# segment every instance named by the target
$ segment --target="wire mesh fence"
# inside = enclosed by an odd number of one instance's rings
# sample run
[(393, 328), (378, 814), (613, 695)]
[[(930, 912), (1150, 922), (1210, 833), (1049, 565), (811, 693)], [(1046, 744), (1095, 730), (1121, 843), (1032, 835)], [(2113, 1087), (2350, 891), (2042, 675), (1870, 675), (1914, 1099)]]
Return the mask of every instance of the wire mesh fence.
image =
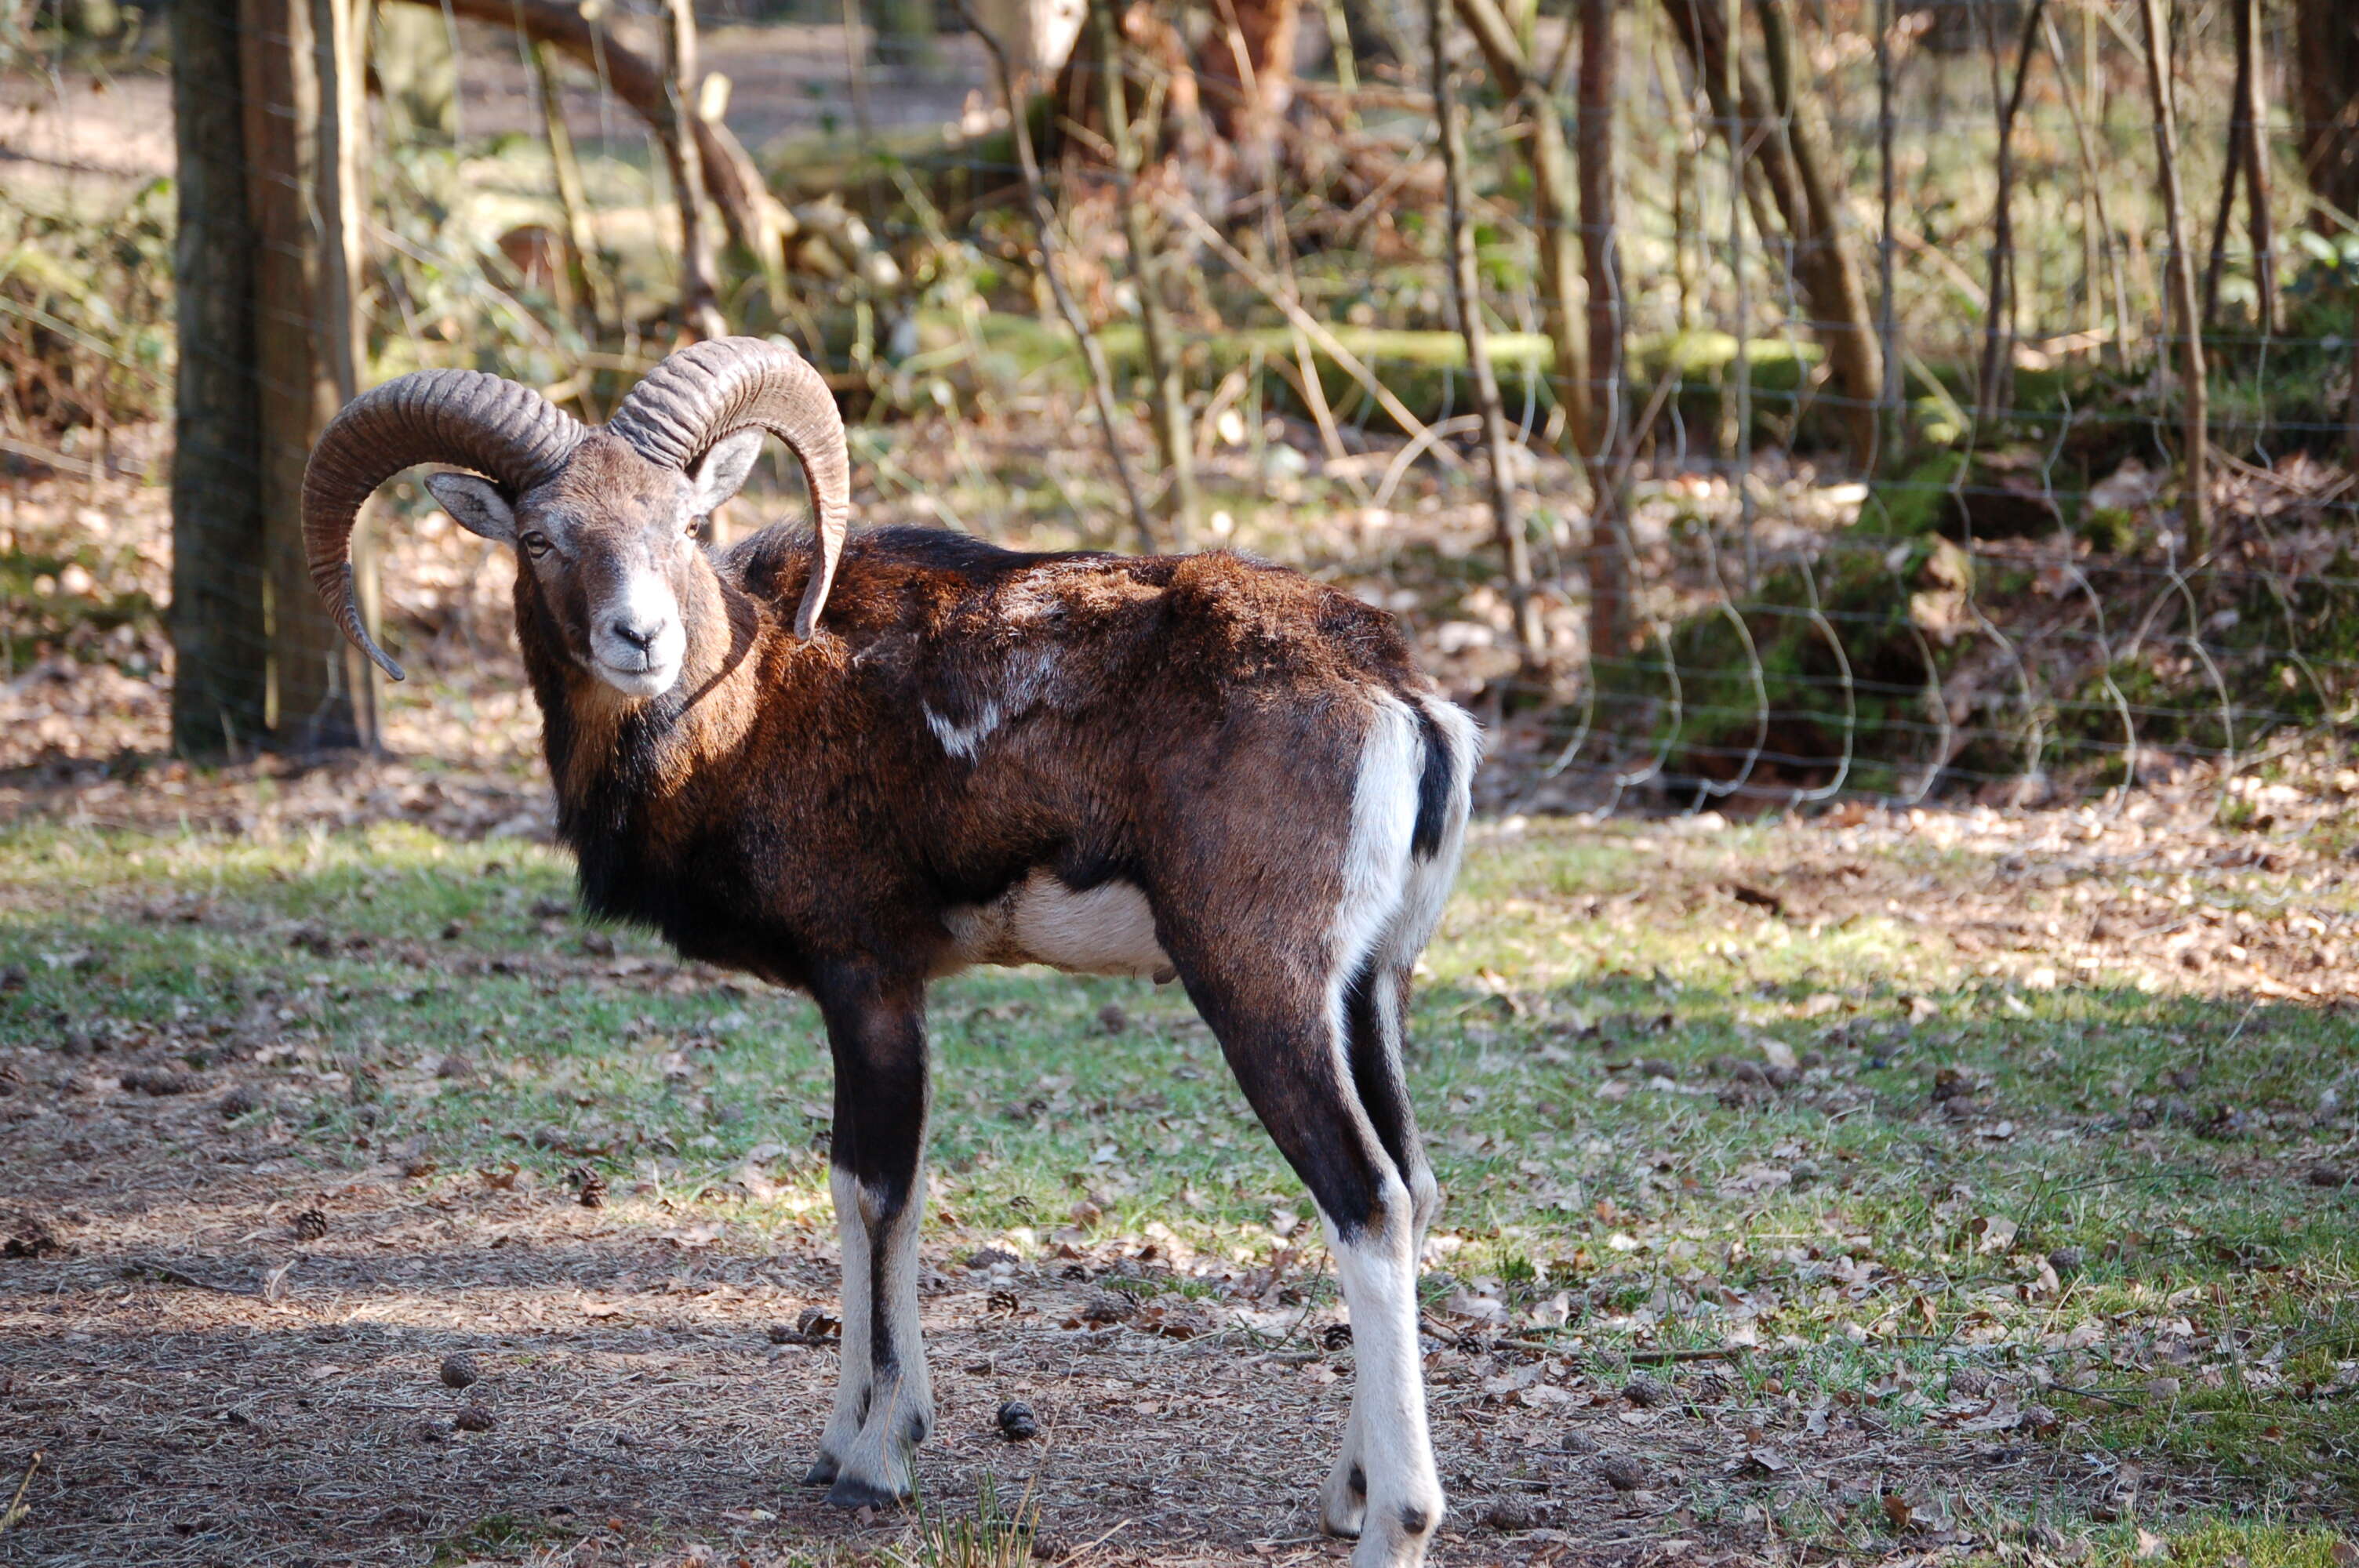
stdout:
[[(592, 419), (712, 311), (730, 330), (785, 335), (824, 366), (845, 403), (869, 517), (962, 527), (1012, 545), (1249, 549), (1299, 564), (1400, 612), (1436, 675), (1497, 730), (1494, 802), (1530, 809), (1774, 810), (1843, 802), (2099, 795), (2200, 766), (2230, 790), (2305, 736), (2343, 731), (2357, 692), (2359, 243), (2351, 214), (2354, 25), (2337, 5), (2111, 0), (1703, 0), (1426, 10), (1376, 0), (1073, 6), (574, 7), (549, 0), (386, 0), (346, 14), (295, 141), (315, 161), (338, 113), (353, 147), (349, 369), (315, 372), (345, 393), (411, 368), (457, 364), (513, 376)], [(98, 485), (142, 452), (161, 477), (172, 386), (202, 381), (172, 288), (212, 288), (190, 236), (193, 201), (268, 252), (255, 190), (190, 190), (186, 75), (177, 157), (155, 136), (168, 54), (186, 69), (204, 15), (249, 91), (255, 5), (114, 13), (87, 1), (5, 16), (8, 265), (0, 271), (0, 433), (21, 487)], [(250, 476), (192, 446), (184, 394), (178, 459), (179, 676), (205, 595), (227, 599), (219, 663), (263, 684), (230, 705), (259, 716), (231, 747), (266, 744), (298, 693), (368, 696), (364, 672), (329, 643), (287, 643), (299, 615)], [(490, 557), (424, 557), (417, 496), (380, 503), (387, 639), (478, 658)], [(18, 532), (0, 553), (12, 674), (138, 620), (128, 594), (90, 607), (60, 586), (74, 538)], [(336, 226), (313, 199), (297, 239)]]

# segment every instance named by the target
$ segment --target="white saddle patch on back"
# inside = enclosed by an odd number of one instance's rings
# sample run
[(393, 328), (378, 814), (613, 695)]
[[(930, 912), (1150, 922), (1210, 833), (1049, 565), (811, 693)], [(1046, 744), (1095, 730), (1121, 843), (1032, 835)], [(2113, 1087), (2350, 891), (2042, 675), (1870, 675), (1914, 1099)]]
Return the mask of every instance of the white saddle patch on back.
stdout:
[(1131, 976), (1168, 981), (1176, 971), (1158, 941), (1152, 910), (1140, 889), (1128, 881), (1110, 881), (1084, 892), (1072, 891), (1049, 871), (1036, 871), (992, 904), (954, 907), (945, 914), (957, 965), (1042, 963), (1069, 972)]

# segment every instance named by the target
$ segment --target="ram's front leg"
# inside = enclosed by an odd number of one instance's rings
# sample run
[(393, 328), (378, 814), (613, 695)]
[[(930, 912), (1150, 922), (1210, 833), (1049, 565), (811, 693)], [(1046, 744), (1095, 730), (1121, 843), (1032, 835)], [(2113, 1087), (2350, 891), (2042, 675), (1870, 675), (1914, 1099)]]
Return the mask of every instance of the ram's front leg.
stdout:
[(911, 1452), (931, 1431), (933, 1410), (918, 1317), (918, 1235), (923, 1193), (921, 1169), (928, 1093), (922, 981), (888, 979), (866, 968), (845, 968), (814, 988), (828, 1026), (835, 1069), (832, 1190), (839, 1219), (843, 1265), (842, 1366), (836, 1401), (808, 1482), (831, 1485), (828, 1502), (848, 1508), (887, 1503), (911, 1496)]

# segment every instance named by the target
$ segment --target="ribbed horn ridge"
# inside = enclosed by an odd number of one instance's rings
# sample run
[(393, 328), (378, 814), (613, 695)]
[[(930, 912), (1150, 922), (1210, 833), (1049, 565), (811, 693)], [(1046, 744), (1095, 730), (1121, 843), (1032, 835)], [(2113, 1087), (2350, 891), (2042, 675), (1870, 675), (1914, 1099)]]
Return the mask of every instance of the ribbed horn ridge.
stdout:
[(798, 612), (797, 635), (812, 637), (840, 558), (849, 515), (849, 460), (844, 427), (832, 391), (819, 372), (792, 349), (759, 338), (734, 337), (705, 341), (679, 351), (657, 366), (624, 400), (606, 427), (650, 460), (685, 470), (721, 440), (748, 428), (762, 427), (788, 445), (803, 467), (813, 502), (816, 558)]
[(371, 638), (360, 614), (350, 559), (350, 537), (359, 509), (380, 484), (403, 470), (428, 461), (473, 469), (519, 493), (553, 476), (587, 432), (580, 423), (529, 388), (493, 375), (467, 370), (430, 370), (403, 375), (354, 399), (332, 420), (311, 452), (302, 490), (303, 535), (314, 588), (345, 634), (396, 682), (406, 674)]

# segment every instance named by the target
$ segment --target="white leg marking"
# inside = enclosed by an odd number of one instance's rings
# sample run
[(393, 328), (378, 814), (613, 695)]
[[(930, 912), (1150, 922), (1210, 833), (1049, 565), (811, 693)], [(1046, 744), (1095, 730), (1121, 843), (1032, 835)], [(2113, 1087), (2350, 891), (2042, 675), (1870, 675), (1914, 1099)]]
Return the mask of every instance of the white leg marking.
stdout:
[(808, 1478), (814, 1484), (833, 1482), (853, 1450), (867, 1412), (872, 1375), (870, 1347), (872, 1317), (870, 1296), (872, 1276), (867, 1227), (861, 1213), (857, 1178), (839, 1166), (832, 1168), (831, 1187), (839, 1225), (842, 1254), (840, 1369), (833, 1406), (821, 1442), (821, 1456)]
[(1364, 1470), (1361, 1401), (1355, 1390), (1336, 1461), (1321, 1488), (1320, 1526), (1326, 1534), (1349, 1539), (1360, 1536), (1364, 1520), (1366, 1479)]
[[(934, 1417), (929, 1379), (920, 1336), (918, 1292), (919, 1236), (924, 1180), (921, 1164), (901, 1211), (883, 1225), (885, 1195), (851, 1183), (861, 1224), (874, 1237), (867, 1260), (883, 1263), (874, 1289), (881, 1290), (885, 1343), (877, 1344), (872, 1322), (862, 1328), (868, 1361), (865, 1409), (855, 1434), (843, 1453), (834, 1500), (853, 1504), (908, 1497), (913, 1489), (910, 1458), (915, 1445), (930, 1433)], [(851, 1346), (851, 1322), (844, 1325), (847, 1355)], [(873, 1292), (867, 1301), (872, 1310), (878, 1304)]]
[(1382, 1205), (1367, 1227), (1349, 1243), (1340, 1240), (1330, 1221), (1328, 1237), (1353, 1324), (1357, 1379), (1346, 1439), (1357, 1438), (1359, 1469), (1364, 1478), (1364, 1508), (1352, 1560), (1354, 1568), (1413, 1568), (1421, 1563), (1444, 1511), (1443, 1498), (1430, 1448), (1418, 1338), (1417, 1273), (1408, 1192), (1397, 1180), (1384, 1184)]

